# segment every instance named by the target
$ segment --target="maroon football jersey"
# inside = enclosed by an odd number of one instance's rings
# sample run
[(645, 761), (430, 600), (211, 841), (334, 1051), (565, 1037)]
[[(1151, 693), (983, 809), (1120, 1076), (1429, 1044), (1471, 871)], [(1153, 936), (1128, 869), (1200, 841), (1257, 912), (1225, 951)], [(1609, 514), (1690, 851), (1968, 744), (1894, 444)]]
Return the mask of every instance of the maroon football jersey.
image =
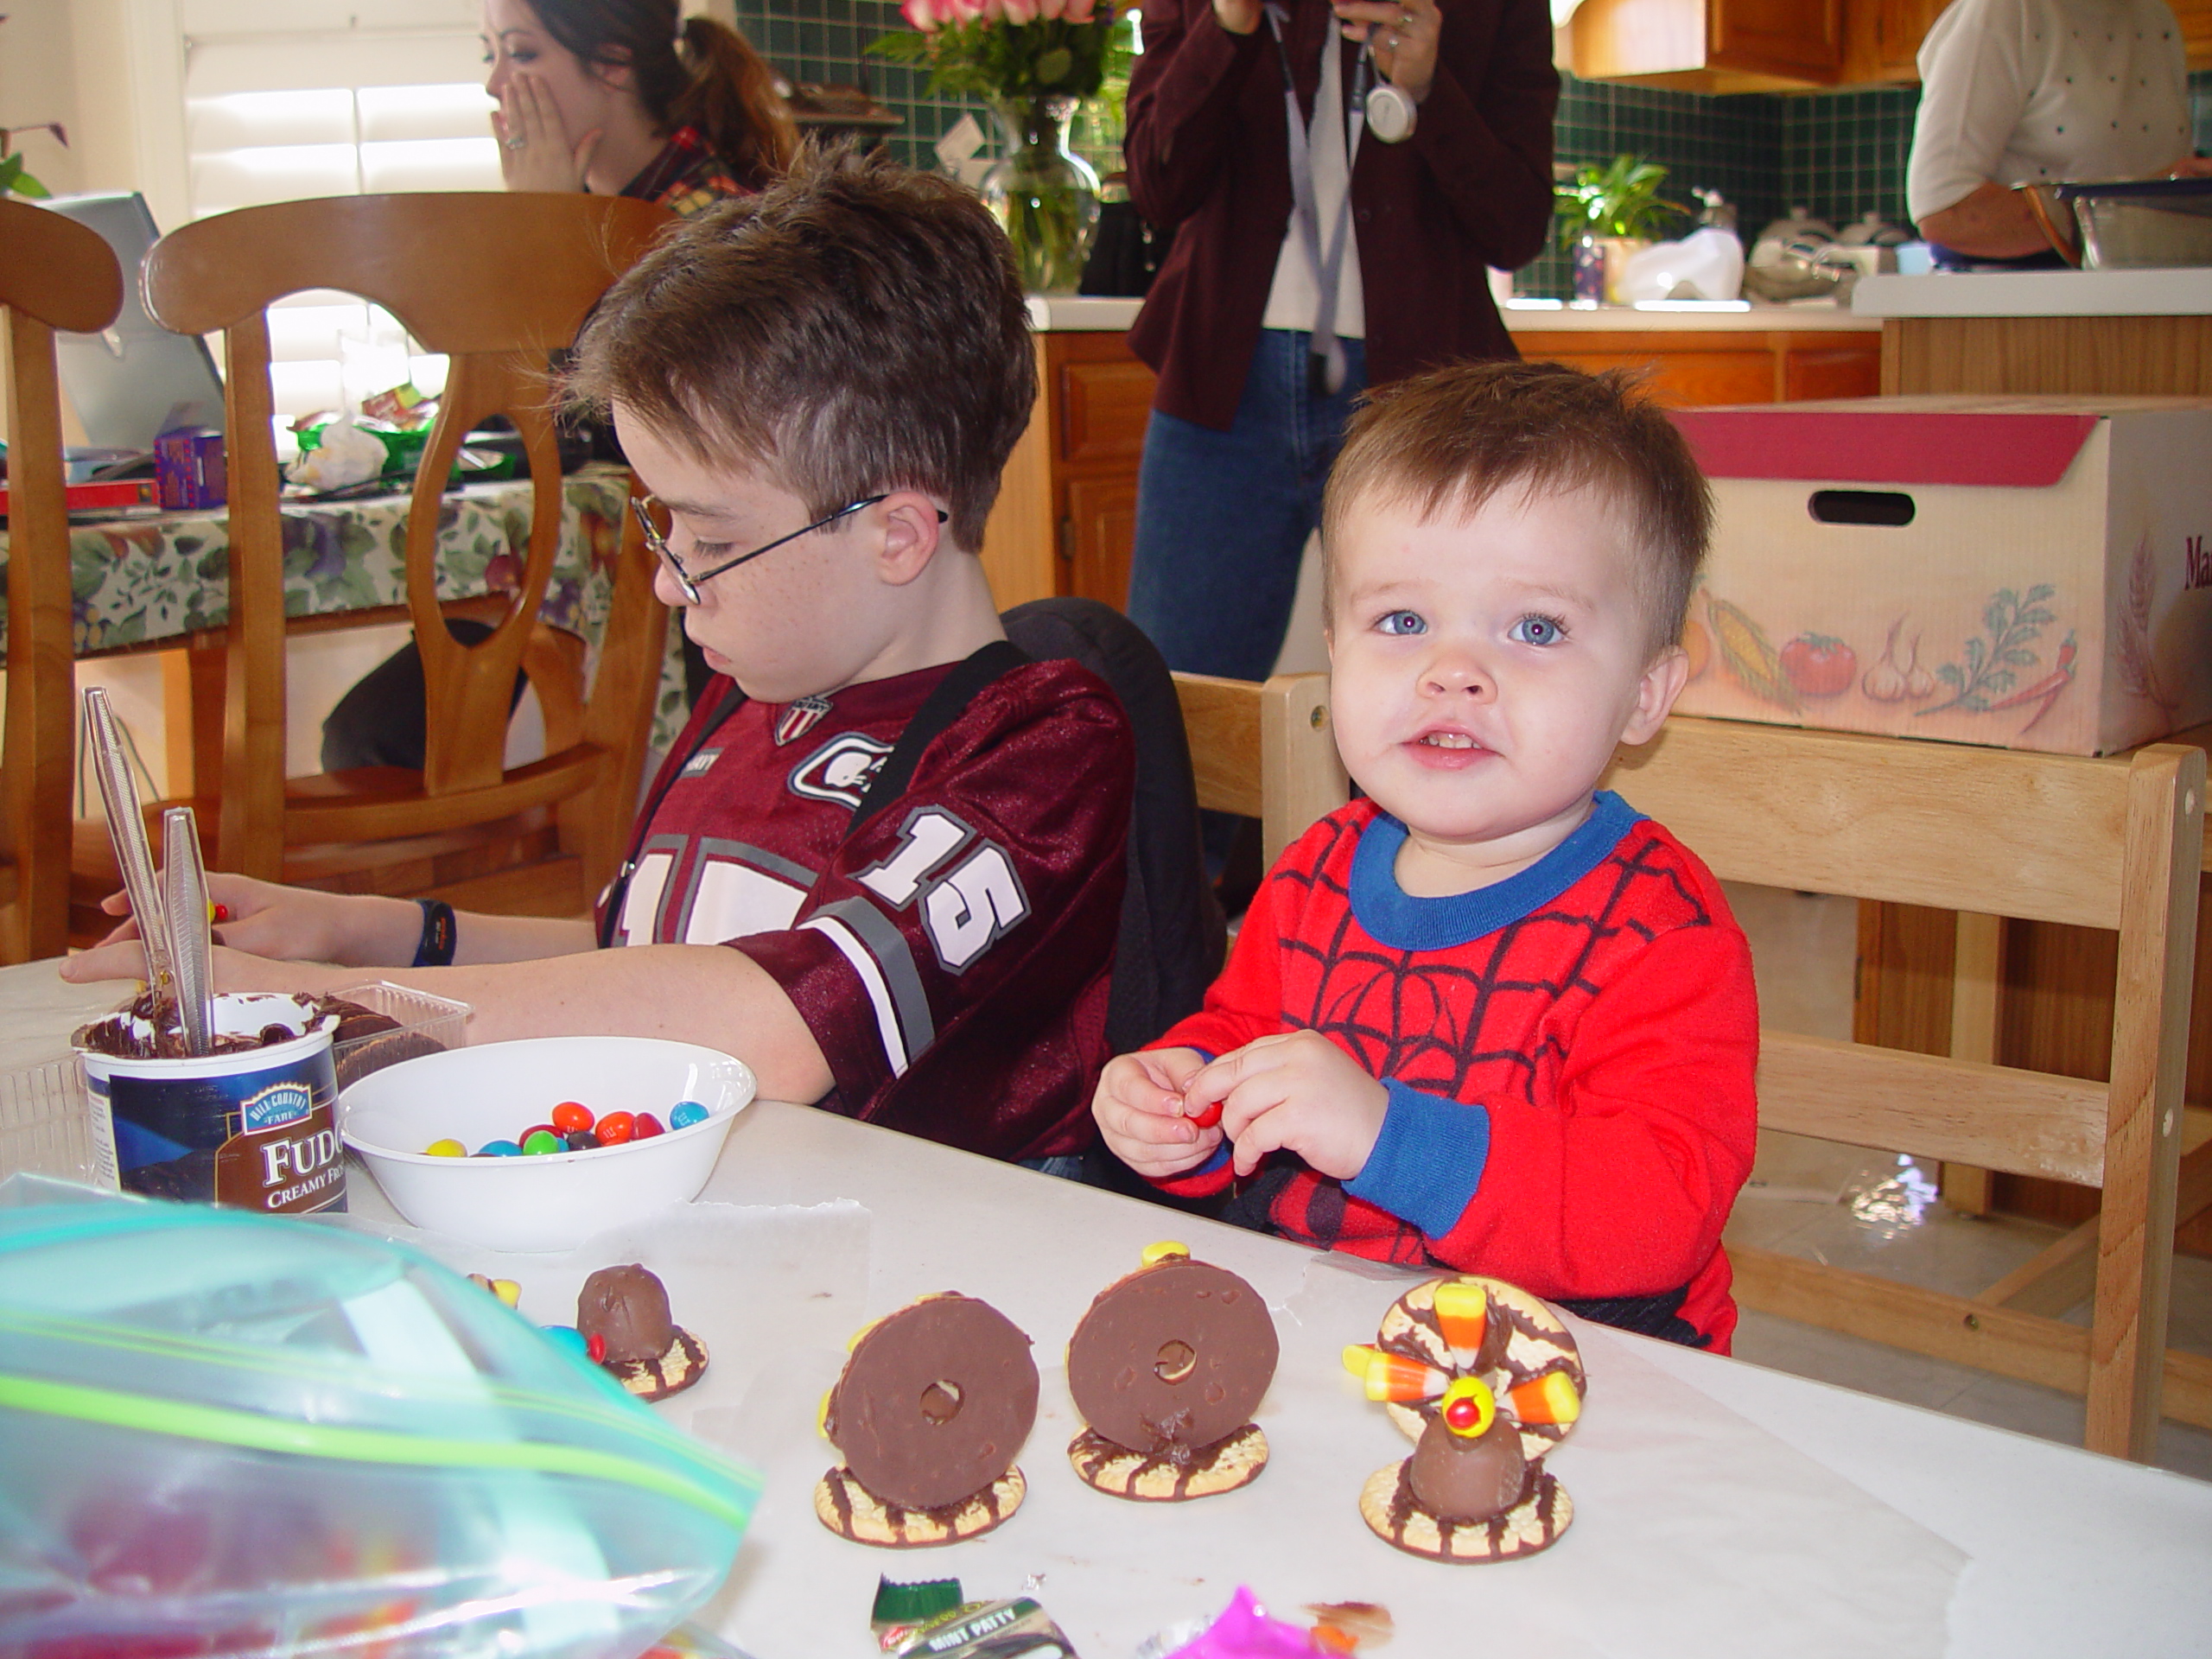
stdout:
[[(1104, 1015), (1124, 883), (1124, 849), (1134, 788), (1134, 749), (1125, 716), (1109, 688), (1075, 662), (1026, 664), (987, 686), (921, 755), (908, 791), (848, 838), (855, 806), (947, 665), (842, 689), (827, 697), (828, 709), (745, 702), (684, 761), (728, 686), (711, 684), (655, 784), (660, 804), (639, 845), (615, 938), (620, 943), (728, 944), (753, 957), (790, 995), (826, 1057), (836, 1084), (824, 1107), (966, 1149), (1012, 1160), (1077, 1152), (1093, 1136), (1089, 1100), (1106, 1056)], [(733, 1031), (728, 1046), (742, 1058), (745, 1034)]]

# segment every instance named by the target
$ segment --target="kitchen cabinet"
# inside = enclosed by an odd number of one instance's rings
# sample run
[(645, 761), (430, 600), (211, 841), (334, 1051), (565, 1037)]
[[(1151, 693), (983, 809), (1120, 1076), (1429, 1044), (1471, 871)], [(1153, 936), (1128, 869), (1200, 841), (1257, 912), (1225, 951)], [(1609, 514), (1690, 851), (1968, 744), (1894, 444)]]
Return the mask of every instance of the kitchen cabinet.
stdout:
[(2212, 0), (2168, 0), (2181, 27), (2190, 68), (2194, 71), (2212, 69)]
[(1838, 85), (1862, 86), (1917, 84), (1916, 54), (1927, 31), (1944, 9), (1948, 0), (1846, 0), (1843, 67)]
[(1558, 362), (1590, 372), (1618, 367), (1644, 372), (1661, 401), (1679, 407), (1871, 396), (1878, 390), (1880, 339), (1872, 333), (1770, 331), (1549, 331), (1534, 324), (1515, 331), (1516, 343), (1524, 359)]
[(1707, 93), (1782, 90), (1835, 85), (1842, 73), (1845, 60), (1845, 0), (1584, 0), (1565, 29), (1565, 67), (1582, 79), (1629, 81)]
[[(1001, 608), (1056, 594), (1090, 596), (1120, 608), (1126, 603), (1141, 449), (1154, 377), (1128, 350), (1125, 332), (1137, 308), (1133, 300), (1032, 300), (1040, 396), (1031, 422), (1008, 462), (984, 539), (982, 559)], [(1668, 404), (1689, 406), (1871, 395), (1877, 390), (1880, 357), (1879, 327), (1835, 311), (1665, 314), (1604, 311), (1509, 312), (1508, 321), (1522, 356), (1593, 372), (1621, 366), (1648, 373), (1656, 395)]]

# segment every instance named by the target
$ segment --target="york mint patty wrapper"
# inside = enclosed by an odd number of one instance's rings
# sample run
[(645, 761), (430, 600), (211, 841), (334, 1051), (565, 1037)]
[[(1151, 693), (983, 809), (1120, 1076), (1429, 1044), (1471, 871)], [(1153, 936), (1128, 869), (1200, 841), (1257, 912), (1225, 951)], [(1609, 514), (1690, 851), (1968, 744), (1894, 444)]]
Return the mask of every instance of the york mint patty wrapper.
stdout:
[(331, 1039), (338, 1018), (318, 1012), (308, 1000), (286, 994), (238, 993), (215, 998), (215, 1037), (255, 1040), (255, 1046), (200, 1058), (122, 1058), (80, 1041), (98, 1161), (115, 1171), (121, 1190), (146, 1196), (213, 1203), (265, 1213), (299, 1215), (345, 1210), (343, 1152), (334, 1116), (335, 1093)]

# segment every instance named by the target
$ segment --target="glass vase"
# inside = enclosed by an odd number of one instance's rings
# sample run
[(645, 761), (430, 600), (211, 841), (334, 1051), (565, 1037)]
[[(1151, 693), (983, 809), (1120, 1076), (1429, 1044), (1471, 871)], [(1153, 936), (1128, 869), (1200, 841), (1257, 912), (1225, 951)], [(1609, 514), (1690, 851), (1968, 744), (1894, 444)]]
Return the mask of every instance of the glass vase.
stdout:
[(982, 178), (981, 194), (1012, 242), (1026, 291), (1070, 296), (1077, 291), (1099, 213), (1099, 181), (1092, 168), (1067, 148), (1066, 124), (1077, 102), (1072, 98), (1055, 96), (991, 101), (1004, 137), (1004, 152)]

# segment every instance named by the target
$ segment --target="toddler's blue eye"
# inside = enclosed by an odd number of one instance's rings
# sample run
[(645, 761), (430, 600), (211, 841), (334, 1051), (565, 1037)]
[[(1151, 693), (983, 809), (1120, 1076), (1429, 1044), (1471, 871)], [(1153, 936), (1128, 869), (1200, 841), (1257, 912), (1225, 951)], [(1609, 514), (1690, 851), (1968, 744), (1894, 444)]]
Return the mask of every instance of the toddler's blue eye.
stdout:
[(1425, 632), (1427, 626), (1424, 619), (1415, 613), (1402, 610), (1390, 613), (1381, 618), (1376, 626), (1380, 631), (1387, 635), (1412, 635)]
[(1558, 620), (1540, 615), (1533, 614), (1522, 618), (1513, 626), (1509, 637), (1516, 642), (1541, 646), (1557, 644), (1564, 633)]

